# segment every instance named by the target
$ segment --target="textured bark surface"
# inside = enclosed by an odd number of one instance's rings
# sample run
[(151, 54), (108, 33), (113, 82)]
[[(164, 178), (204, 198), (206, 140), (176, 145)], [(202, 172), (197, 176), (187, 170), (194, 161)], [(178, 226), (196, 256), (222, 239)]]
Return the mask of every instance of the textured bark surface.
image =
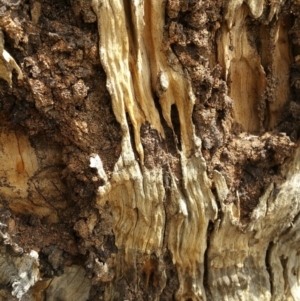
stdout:
[(3, 300), (181, 300), (185, 301), (224, 300), (298, 300), (300, 293), (299, 265), (300, 159), (299, 139), (300, 41), (299, 37), (300, 1), (227, 0), (186, 1), (176, 0), (160, 1), (42, 0), (18, 1), (0, 0), (0, 159), (0, 295)]

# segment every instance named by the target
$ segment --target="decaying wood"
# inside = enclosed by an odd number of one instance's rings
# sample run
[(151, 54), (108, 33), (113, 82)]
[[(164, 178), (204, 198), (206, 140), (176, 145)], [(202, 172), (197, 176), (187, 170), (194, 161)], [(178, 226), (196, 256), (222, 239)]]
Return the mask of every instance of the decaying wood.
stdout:
[(299, 1), (230, 0), (226, 1), (117, 1), (107, 0), (33, 1), (1, 2), (0, 77), (1, 108), (0, 225), (1, 231), (0, 296), (9, 300), (109, 300), (299, 300), (299, 237), (298, 233), (300, 205), (299, 94)]

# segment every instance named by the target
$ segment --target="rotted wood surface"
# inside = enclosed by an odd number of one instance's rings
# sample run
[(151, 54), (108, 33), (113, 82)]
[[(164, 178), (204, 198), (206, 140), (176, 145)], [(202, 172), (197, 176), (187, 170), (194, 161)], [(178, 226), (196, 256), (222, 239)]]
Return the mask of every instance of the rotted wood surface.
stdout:
[(0, 295), (7, 300), (160, 300), (295, 300), (299, 299), (299, 249), (300, 175), (299, 122), (300, 106), (298, 102), (300, 86), (299, 47), (299, 1), (201, 1), (104, 1), (98, 0), (1, 2), (0, 73), (1, 112), (0, 145), (0, 228), (1, 232)]

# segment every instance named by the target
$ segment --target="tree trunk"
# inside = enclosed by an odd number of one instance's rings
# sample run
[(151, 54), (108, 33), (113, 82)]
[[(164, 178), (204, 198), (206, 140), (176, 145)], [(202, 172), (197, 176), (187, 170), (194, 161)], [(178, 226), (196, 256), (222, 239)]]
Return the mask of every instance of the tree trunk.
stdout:
[(300, 300), (300, 238), (300, 150), (299, 146), (300, 106), (299, 100), (300, 80), (300, 1), (228, 0), (170, 0), (166, 1), (150, 0), (0, 0), (0, 117), (0, 201), (0, 292), (1, 300), (63, 301), (106, 300), (215, 300)]

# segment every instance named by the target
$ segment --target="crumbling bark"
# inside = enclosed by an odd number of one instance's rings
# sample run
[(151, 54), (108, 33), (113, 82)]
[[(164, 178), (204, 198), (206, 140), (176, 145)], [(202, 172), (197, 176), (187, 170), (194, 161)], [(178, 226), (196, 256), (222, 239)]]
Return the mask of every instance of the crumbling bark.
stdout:
[(0, 94), (1, 123), (0, 212), (0, 249), (0, 295), (6, 300), (149, 300), (299, 300), (299, 240), (298, 235), (300, 204), (299, 95), (299, 1), (209, 0), (205, 1), (123, 1), (81, 0), (59, 1), (45, 0), (1, 1), (0, 13)]

